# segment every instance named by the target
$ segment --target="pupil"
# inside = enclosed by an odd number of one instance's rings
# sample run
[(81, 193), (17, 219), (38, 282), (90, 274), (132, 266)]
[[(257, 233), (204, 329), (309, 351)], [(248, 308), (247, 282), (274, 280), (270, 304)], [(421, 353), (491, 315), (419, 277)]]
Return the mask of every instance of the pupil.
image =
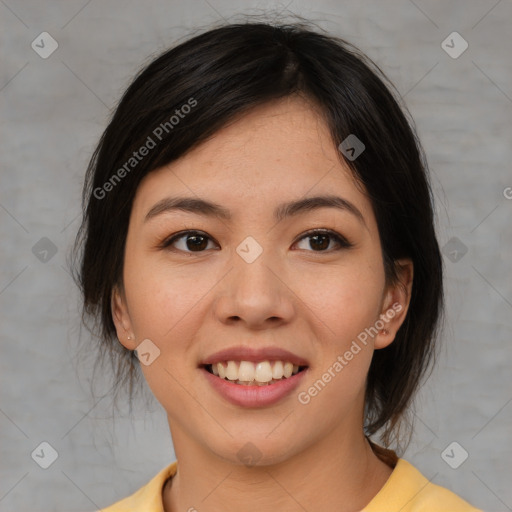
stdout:
[(328, 239), (330, 235), (323, 234), (319, 234), (321, 235), (315, 235), (311, 237), (310, 246), (314, 249), (315, 249), (314, 245), (315, 243), (314, 241), (318, 242), (318, 239), (321, 237), (323, 240), (323, 244), (322, 242), (321, 247), (315, 247), (318, 249), (324, 249), (328, 247), (329, 243)]
[[(207, 242), (205, 245), (205, 237), (200, 235), (192, 235), (187, 238), (187, 248), (193, 251), (196, 250), (200, 250), (205, 248), (207, 244)], [(191, 246), (190, 242), (193, 241)]]

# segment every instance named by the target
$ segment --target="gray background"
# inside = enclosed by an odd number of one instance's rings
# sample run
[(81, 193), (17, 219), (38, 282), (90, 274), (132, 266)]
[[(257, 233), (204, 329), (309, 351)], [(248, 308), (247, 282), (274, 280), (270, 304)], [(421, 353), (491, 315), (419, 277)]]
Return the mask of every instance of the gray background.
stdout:
[[(86, 164), (116, 102), (134, 74), (149, 58), (197, 28), (243, 13), (267, 11), (300, 14), (361, 47), (391, 77), (411, 111), (429, 159), (437, 201), (439, 240), (444, 249), (447, 278), (447, 323), (439, 365), (417, 401), (415, 437), (404, 456), (434, 482), (446, 486), (488, 512), (512, 510), (511, 388), (510, 384), (512, 289), (510, 277), (512, 190), (511, 160), (512, 79), (512, 1), (338, 1), (236, 2), (224, 0), (162, 1), (139, 2), (114, 0), (32, 1), (0, 0), (2, 65), (0, 69), (1, 141), (0, 233), (2, 237), (0, 287), (1, 315), (1, 437), (0, 507), (1, 511), (85, 511), (104, 506), (134, 491), (175, 458), (165, 416), (157, 404), (137, 403), (133, 419), (123, 411), (113, 414), (111, 396), (92, 398), (89, 389), (93, 356), (77, 358), (78, 294), (67, 269), (66, 257), (79, 224), (81, 185)], [(35, 463), (30, 454), (44, 440), (58, 450), (58, 459), (45, 471)], [(42, 59), (30, 46), (42, 31), (48, 31), (60, 46), (48, 59)], [(470, 455), (458, 469), (453, 469), (440, 457), (444, 449), (456, 440)], [(441, 47), (442, 41), (455, 30), (470, 44), (464, 53), (454, 60)], [(460, 447), (449, 453), (456, 462), (462, 455)], [(58, 253), (41, 252), (52, 248), (42, 237), (48, 237)], [(88, 333), (82, 334), (88, 354)]]

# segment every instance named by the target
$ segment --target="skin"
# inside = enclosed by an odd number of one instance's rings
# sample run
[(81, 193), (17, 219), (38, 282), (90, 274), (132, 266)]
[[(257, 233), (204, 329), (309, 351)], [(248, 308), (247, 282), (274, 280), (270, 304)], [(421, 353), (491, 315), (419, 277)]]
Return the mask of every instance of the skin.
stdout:
[[(113, 290), (112, 311), (120, 342), (131, 351), (148, 338), (160, 349), (160, 356), (149, 366), (141, 365), (149, 386), (166, 411), (178, 462), (178, 473), (163, 489), (165, 511), (205, 510), (215, 512), (229, 510), (356, 511), (370, 503), (393, 471), (373, 453), (363, 433), (365, 382), (373, 352), (391, 343), (407, 312), (413, 276), (412, 262), (401, 260), (400, 283), (386, 283), (377, 224), (369, 199), (340, 158), (325, 123), (312, 105), (299, 97), (290, 97), (252, 109), (176, 162), (150, 173), (140, 184), (133, 205), (127, 238), (122, 289)], [(236, 345), (281, 347), (307, 359), (310, 364), (303, 386), (271, 407), (242, 408), (225, 401), (209, 384), (197, 366), (210, 354)], [(318, 380), (365, 328), (371, 326), (397, 302), (403, 307), (369, 343), (305, 406), (296, 397)], [(364, 222), (348, 211), (325, 207), (277, 221), (272, 217), (274, 208), (283, 202), (324, 194), (335, 194), (351, 202), (361, 213)], [(145, 221), (146, 214), (159, 200), (176, 195), (206, 199), (231, 210), (231, 221), (183, 211), (168, 211)], [(165, 249), (160, 244), (175, 233), (188, 229), (203, 231), (206, 237), (202, 252), (194, 251), (184, 237)], [(340, 249), (335, 239), (327, 239), (322, 249), (303, 233), (311, 229), (331, 229), (348, 239), (354, 247)], [(261, 245), (263, 253), (250, 265), (236, 253), (236, 247), (249, 235)], [(254, 467), (246, 467), (236, 454), (248, 441), (254, 444), (262, 455)]]

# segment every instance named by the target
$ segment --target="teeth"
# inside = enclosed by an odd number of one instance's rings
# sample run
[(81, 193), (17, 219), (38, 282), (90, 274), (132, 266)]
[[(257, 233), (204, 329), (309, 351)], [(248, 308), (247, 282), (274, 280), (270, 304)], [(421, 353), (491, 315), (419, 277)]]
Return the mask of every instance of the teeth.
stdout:
[(234, 361), (228, 361), (226, 372), (226, 377), (228, 380), (232, 380), (234, 381), (239, 380), (239, 374), (238, 370), (239, 370), (238, 364)]
[(296, 374), (299, 370), (299, 366), (290, 362), (276, 361), (271, 362), (267, 360), (256, 363), (248, 361), (233, 361), (221, 362), (211, 365), (211, 370), (213, 374), (227, 380), (235, 382), (242, 385), (268, 385)]
[[(266, 361), (257, 363), (255, 373), (254, 380), (261, 382), (267, 382), (271, 381), (273, 377), (272, 373), (272, 369), (269, 361)], [(246, 380), (242, 379), (240, 376), (240, 380)], [(242, 361), (241, 365), (244, 363)]]
[(275, 379), (280, 379), (282, 378), (284, 374), (283, 363), (280, 361), (276, 361), (274, 364), (272, 371), (272, 377)]
[[(247, 381), (249, 382), (254, 380), (255, 376), (255, 369), (254, 365), (250, 362), (246, 361), (241, 361), (239, 366), (238, 373), (238, 380), (243, 381)], [(261, 381), (261, 379), (255, 379)]]
[(286, 362), (284, 365), (284, 377), (288, 378), (292, 375), (293, 369), (293, 364), (289, 362)]

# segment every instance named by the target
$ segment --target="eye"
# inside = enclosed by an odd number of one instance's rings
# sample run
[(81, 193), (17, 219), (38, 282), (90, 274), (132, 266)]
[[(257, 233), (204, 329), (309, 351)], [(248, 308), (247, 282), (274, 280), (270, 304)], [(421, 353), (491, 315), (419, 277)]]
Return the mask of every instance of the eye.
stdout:
[(213, 241), (209, 236), (204, 233), (197, 231), (186, 231), (174, 235), (170, 238), (164, 241), (161, 248), (167, 248), (171, 246), (183, 252), (202, 252), (208, 248), (208, 241)]
[[(301, 243), (307, 239), (309, 239), (309, 247), (315, 252), (332, 252), (327, 250), (333, 240), (338, 246), (338, 250), (349, 248), (353, 246), (348, 240), (341, 235), (331, 230), (317, 230), (319, 229), (309, 231), (299, 239), (297, 243)], [(299, 248), (308, 250), (307, 247), (301, 247)]]
[[(327, 229), (319, 230), (318, 229), (309, 231), (302, 236), (296, 244), (302, 243), (305, 244), (305, 240), (309, 238), (309, 248), (316, 252), (330, 252), (333, 250), (339, 250), (349, 248), (354, 246), (348, 240), (338, 233)], [(172, 248), (186, 253), (195, 252), (202, 252), (213, 247), (208, 247), (209, 242), (213, 243), (213, 239), (203, 232), (189, 230), (172, 235), (161, 244), (161, 248)], [(337, 249), (330, 248), (332, 241), (337, 245)], [(310, 250), (306, 247), (298, 247), (301, 249)]]

